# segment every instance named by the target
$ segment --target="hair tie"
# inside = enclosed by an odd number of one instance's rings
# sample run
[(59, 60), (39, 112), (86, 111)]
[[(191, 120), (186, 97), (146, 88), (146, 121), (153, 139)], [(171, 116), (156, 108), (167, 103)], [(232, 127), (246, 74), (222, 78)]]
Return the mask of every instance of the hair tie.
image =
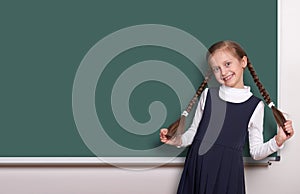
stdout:
[(271, 102), (268, 104), (269, 108), (273, 108), (271, 107), (276, 105), (272, 102)]
[(187, 111), (183, 111), (182, 116), (183, 116), (187, 117), (189, 113)]

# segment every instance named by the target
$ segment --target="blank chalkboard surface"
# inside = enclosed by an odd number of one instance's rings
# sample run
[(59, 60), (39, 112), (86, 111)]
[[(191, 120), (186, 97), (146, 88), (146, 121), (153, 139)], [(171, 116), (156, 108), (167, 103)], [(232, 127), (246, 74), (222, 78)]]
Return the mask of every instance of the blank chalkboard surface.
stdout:
[[(277, 2), (253, 0), (241, 3), (237, 0), (215, 2), (211, 1), (106, 1), (31, 1), (6, 1), (0, 3), (1, 33), (0, 37), (1, 61), (1, 91), (0, 154), (2, 158), (11, 157), (162, 157), (185, 156), (187, 151), (159, 143), (159, 128), (166, 127), (178, 117), (202, 81), (205, 69), (204, 50), (216, 41), (230, 39), (238, 42), (244, 47), (260, 78), (276, 104), (277, 100)], [(276, 133), (276, 125), (270, 111), (265, 107), (265, 120), (264, 136), (267, 141)], [(245, 76), (246, 84), (251, 86), (254, 94), (261, 97), (247, 70)], [(248, 146), (243, 156), (249, 157)], [(271, 156), (277, 157), (277, 152)]]

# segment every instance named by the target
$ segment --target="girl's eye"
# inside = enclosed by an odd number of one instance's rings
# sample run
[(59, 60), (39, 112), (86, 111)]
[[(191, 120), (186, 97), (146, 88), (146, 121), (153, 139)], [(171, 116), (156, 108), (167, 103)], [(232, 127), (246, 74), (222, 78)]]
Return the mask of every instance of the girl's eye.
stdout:
[(220, 68), (218, 67), (214, 67), (212, 68), (213, 72), (217, 73), (218, 71), (219, 73)]
[(231, 63), (229, 62), (228, 62), (224, 65), (227, 67), (229, 67)]

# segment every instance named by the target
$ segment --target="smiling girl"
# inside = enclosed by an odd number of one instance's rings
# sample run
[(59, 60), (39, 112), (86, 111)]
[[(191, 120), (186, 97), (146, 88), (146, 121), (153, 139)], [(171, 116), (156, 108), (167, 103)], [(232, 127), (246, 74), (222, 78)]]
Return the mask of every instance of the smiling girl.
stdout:
[[(222, 41), (216, 43), (209, 48), (207, 58), (208, 62), (217, 81), (221, 84), (219, 88), (200, 89), (200, 97), (193, 121), (189, 129), (183, 134), (170, 139), (167, 138), (168, 129), (161, 129), (160, 136), (161, 142), (180, 147), (190, 146), (186, 158), (185, 163), (177, 193), (180, 194), (241, 194), (245, 193), (244, 169), (243, 164), (243, 149), (247, 136), (249, 140), (250, 155), (257, 160), (262, 159), (277, 151), (282, 148), (284, 142), (294, 135), (294, 131), (292, 125), (292, 121), (287, 120), (274, 137), (268, 141), (264, 143), (263, 134), (264, 105), (263, 101), (253, 95), (249, 86), (244, 86), (243, 76), (244, 68), (248, 68), (264, 99), (270, 107), (274, 106), (269, 96), (258, 79), (253, 67), (245, 52), (240, 45), (232, 41)], [(222, 110), (221, 106), (226, 108), (224, 115), (220, 114)], [(207, 145), (203, 152), (203, 145)], [(220, 126), (218, 131), (216, 126)]]

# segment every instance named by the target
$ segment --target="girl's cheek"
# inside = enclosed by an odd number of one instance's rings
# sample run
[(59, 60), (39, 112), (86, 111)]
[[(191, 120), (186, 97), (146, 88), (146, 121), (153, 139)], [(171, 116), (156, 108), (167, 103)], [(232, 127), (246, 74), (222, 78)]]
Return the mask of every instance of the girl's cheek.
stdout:
[(220, 84), (224, 83), (225, 82), (221, 79), (221, 75), (217, 73), (214, 73), (214, 75), (216, 79)]
[(224, 81), (220, 79), (217, 79), (217, 80), (220, 84), (224, 84)]

